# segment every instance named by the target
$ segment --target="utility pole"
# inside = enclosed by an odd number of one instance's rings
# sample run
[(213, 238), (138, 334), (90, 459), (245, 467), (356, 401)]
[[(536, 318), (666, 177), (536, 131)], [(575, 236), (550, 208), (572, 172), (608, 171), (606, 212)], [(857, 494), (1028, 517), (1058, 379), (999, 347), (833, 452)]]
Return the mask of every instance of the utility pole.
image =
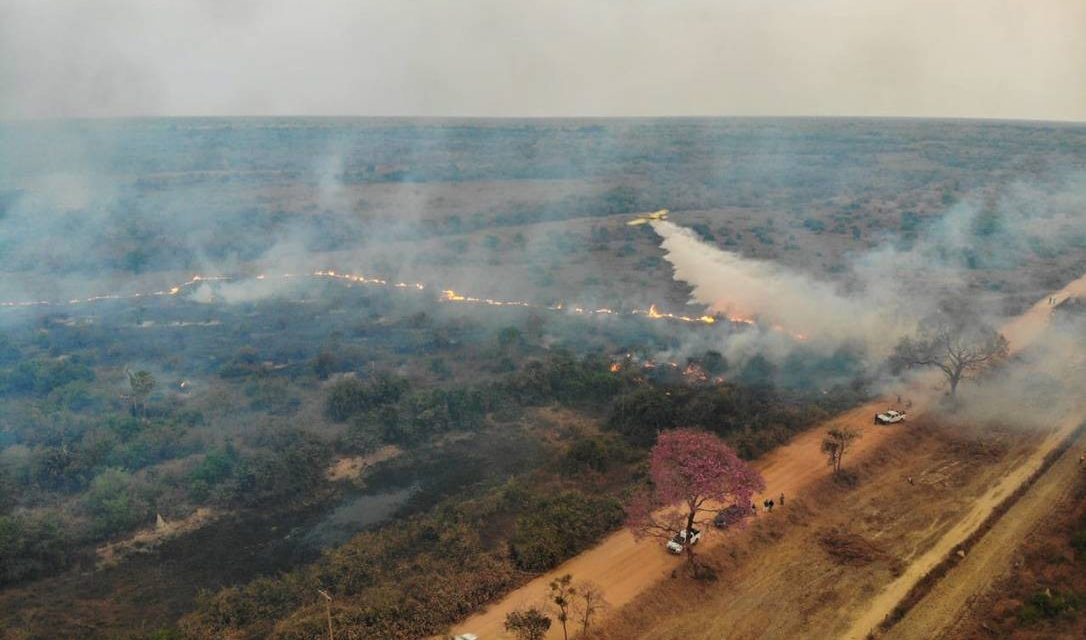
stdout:
[(328, 626), (328, 632), (329, 640), (334, 640), (332, 619), (331, 612), (331, 608), (332, 596), (327, 593), (324, 589), (318, 587), (317, 592), (326, 600), (326, 611)]

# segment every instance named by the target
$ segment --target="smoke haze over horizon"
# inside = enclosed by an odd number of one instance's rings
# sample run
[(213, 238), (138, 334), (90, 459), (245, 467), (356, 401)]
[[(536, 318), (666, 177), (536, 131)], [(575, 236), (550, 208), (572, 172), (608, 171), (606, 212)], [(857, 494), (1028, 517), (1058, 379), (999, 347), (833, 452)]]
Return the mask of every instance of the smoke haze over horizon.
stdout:
[(1086, 121), (1086, 4), (1069, 0), (1046, 2), (968, 0), (954, 3), (896, 0), (875, 3), (838, 0), (816, 3), (693, 0), (679, 3), (610, 1), (529, 3), (477, 0), (468, 3), (328, 0), (301, 5), (284, 1), (219, 1), (105, 0), (101, 2), (0, 0), (0, 119), (183, 115), (583, 116), (752, 115), (967, 117)]

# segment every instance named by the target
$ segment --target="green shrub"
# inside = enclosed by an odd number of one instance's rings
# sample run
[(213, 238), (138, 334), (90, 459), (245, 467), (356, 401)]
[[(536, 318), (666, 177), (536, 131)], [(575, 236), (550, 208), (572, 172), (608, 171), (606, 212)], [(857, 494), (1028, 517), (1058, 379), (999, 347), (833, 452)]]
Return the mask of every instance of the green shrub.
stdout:
[(672, 428), (676, 425), (677, 410), (673, 397), (664, 389), (650, 386), (646, 386), (616, 398), (608, 426), (625, 436), (633, 444), (647, 446), (653, 443), (659, 431)]
[(1022, 605), (1019, 614), (1020, 620), (1024, 623), (1032, 623), (1044, 619), (1050, 619), (1058, 617), (1073, 610), (1078, 602), (1073, 594), (1066, 594), (1052, 593), (1048, 588), (1032, 595), (1026, 603)]
[(562, 561), (599, 542), (602, 537), (620, 525), (624, 517), (622, 506), (616, 499), (606, 496), (597, 496), (574, 491), (566, 491), (555, 496), (539, 500), (528, 508), (528, 513), (518, 518), (511, 546), (514, 560), (519, 569), (530, 571), (545, 571), (556, 566)]
[(1082, 529), (1073, 535), (1071, 542), (1072, 547), (1086, 555), (1086, 529)]
[(23, 513), (16, 515), (0, 517), (0, 585), (14, 584), (19, 581), (43, 576), (65, 568), (75, 559), (74, 549), (76, 545), (70, 523), (63, 521), (59, 515), (47, 513), (31, 514)]
[(567, 474), (574, 474), (588, 470), (600, 472), (606, 471), (610, 463), (610, 453), (607, 443), (601, 438), (596, 437), (592, 438), (582, 438), (575, 441), (566, 452), (562, 459), (561, 466), (562, 471)]
[(74, 358), (61, 358), (48, 360), (41, 359), (25, 361), (6, 371), (0, 372), (0, 394), (30, 394), (43, 397), (56, 389), (77, 381), (94, 381), (94, 372)]
[(405, 379), (387, 374), (380, 374), (371, 381), (365, 382), (352, 378), (340, 380), (333, 384), (326, 399), (326, 414), (334, 420), (342, 422), (353, 416), (373, 408), (395, 403), (409, 390), (409, 382)]
[(89, 489), (84, 497), (84, 505), (88, 513), (92, 517), (95, 530), (100, 536), (108, 536), (118, 532), (125, 531), (142, 522), (149, 520), (150, 514), (149, 506), (137, 492), (131, 475), (118, 468), (108, 468), (92, 480)]
[(255, 410), (262, 410), (275, 415), (288, 415), (294, 413), (301, 404), (300, 399), (287, 380), (280, 378), (260, 378), (246, 384), (244, 391), (249, 400), (249, 408)]

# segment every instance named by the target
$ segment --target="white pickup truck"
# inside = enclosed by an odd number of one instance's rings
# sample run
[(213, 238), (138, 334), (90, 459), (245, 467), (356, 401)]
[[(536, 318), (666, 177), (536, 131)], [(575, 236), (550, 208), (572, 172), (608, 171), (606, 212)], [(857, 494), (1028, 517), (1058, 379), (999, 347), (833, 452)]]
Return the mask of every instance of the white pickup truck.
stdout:
[(891, 410), (885, 411), (887, 412), (877, 414), (874, 420), (875, 424), (891, 424), (906, 421), (906, 413)]
[[(684, 529), (679, 532), (671, 539), (667, 543), (666, 547), (669, 552), (675, 554), (682, 554), (687, 543), (687, 530)], [(696, 529), (690, 529), (689, 544), (695, 546), (700, 539), (700, 530)]]

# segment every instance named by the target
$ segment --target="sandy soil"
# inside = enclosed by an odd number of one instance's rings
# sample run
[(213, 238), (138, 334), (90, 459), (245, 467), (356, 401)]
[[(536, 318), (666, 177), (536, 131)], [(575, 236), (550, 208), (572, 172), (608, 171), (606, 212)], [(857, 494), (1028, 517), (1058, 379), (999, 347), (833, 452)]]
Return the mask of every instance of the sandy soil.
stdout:
[(106, 544), (96, 549), (97, 568), (101, 569), (115, 564), (126, 557), (136, 553), (146, 553), (152, 551), (168, 539), (197, 530), (221, 515), (217, 510), (201, 507), (184, 519), (169, 521), (160, 526), (156, 526), (138, 531), (132, 537), (119, 541)]
[[(637, 543), (629, 532), (624, 530), (609, 536), (596, 547), (564, 563), (554, 570), (530, 582), (487, 609), (454, 627), (454, 633), (472, 632), (486, 638), (509, 638), (503, 629), (504, 615), (517, 608), (538, 603), (549, 581), (566, 573), (606, 586), (606, 596), (614, 611), (630, 603), (640, 594), (681, 564), (682, 560), (660, 552), (657, 541), (648, 540)], [(871, 415), (888, 407), (888, 400), (880, 399), (811, 429), (755, 464), (766, 480), (766, 496), (776, 496), (781, 492), (794, 497), (802, 496), (829, 473), (819, 446), (825, 429), (832, 424), (846, 424), (861, 431), (863, 436), (852, 453), (853, 463), (864, 460), (890, 436), (903, 428), (871, 426)], [(953, 531), (946, 531), (936, 545), (924, 545), (929, 551), (910, 562), (902, 574), (881, 591), (874, 585), (870, 586), (872, 601), (865, 611), (842, 636), (863, 638), (894, 607), (915, 581), (982, 522), (1001, 497), (1008, 496), (1040, 463), (1045, 454), (1037, 453), (998, 483), (958, 522)], [(1046, 297), (1003, 328), (1014, 352), (1029, 344), (1046, 326), (1051, 313), (1051, 305)], [(924, 377), (905, 393), (914, 400), (913, 413), (922, 414), (930, 400), (932, 379)], [(1086, 279), (1084, 275), (1054, 294), (1058, 301), (1068, 296), (1086, 294)], [(709, 536), (703, 544), (709, 549), (730, 536)], [(1059, 440), (1052, 434), (1040, 449), (1050, 449)], [(547, 638), (558, 638), (561, 632), (555, 626)]]
[[(840, 637), (846, 640), (864, 640), (904, 597), (917, 582), (979, 528), (998, 505), (1011, 494), (1039, 468), (1048, 454), (1071, 434), (1086, 418), (1086, 405), (1080, 405), (1064, 418), (1057, 429), (1050, 433), (1028, 459), (1003, 476), (986, 492), (972, 501), (965, 516), (922, 555), (909, 565), (903, 574), (888, 585), (873, 599), (865, 605), (862, 615), (855, 619), (847, 632)], [(954, 603), (931, 604), (919, 617), (920, 621), (931, 617), (933, 625), (938, 626), (939, 615), (931, 610), (943, 606), (954, 609)], [(1023, 534), (1042, 515), (1040, 511), (1033, 512), (1026, 509), (1021, 515), (1031, 518), (1014, 526)], [(960, 598), (972, 592), (971, 587), (985, 584), (965, 578), (955, 593)], [(894, 634), (889, 637), (903, 638), (940, 637), (936, 635), (908, 635)], [(987, 553), (990, 559), (996, 557), (999, 546)], [(1005, 555), (1012, 545), (1001, 549)], [(1005, 515), (1000, 522), (1007, 520)]]
[[(1004, 552), (1009, 569), (989, 587), (972, 595), (960, 621), (945, 633), (957, 640), (1049, 640), (1056, 638), (1086, 638), (1086, 611), (1080, 606), (1055, 617), (1045, 615), (1028, 605), (1038, 594), (1049, 593), (1059, 596), (1086, 593), (1086, 549), (1075, 545), (1076, 537), (1086, 529), (1086, 467), (1079, 468), (1074, 479), (1065, 477), (1059, 464), (1050, 469), (1060, 481), (1069, 480), (1075, 488), (1056, 502), (1048, 504), (1048, 511), (1033, 530), (1020, 540), (1017, 547)], [(1086, 437), (1081, 437), (1076, 444), (1086, 454)]]
[(352, 479), (358, 479), (366, 469), (380, 463), (394, 458), (402, 454), (402, 449), (394, 445), (385, 445), (369, 454), (362, 456), (342, 457), (335, 460), (326, 471), (326, 477), (330, 480), (334, 481)]
[(907, 640), (915, 638), (959, 637), (958, 629), (969, 622), (975, 613), (974, 603), (999, 580), (1009, 574), (1012, 566), (1009, 560), (1027, 537), (1046, 521), (1053, 508), (1075, 492), (1075, 476), (1081, 473), (1078, 457), (1081, 453), (1082, 437), (1076, 445), (1068, 449), (1053, 465), (977, 543), (963, 560), (946, 574), (932, 591), (927, 594), (911, 611), (884, 636), (888, 640)]

